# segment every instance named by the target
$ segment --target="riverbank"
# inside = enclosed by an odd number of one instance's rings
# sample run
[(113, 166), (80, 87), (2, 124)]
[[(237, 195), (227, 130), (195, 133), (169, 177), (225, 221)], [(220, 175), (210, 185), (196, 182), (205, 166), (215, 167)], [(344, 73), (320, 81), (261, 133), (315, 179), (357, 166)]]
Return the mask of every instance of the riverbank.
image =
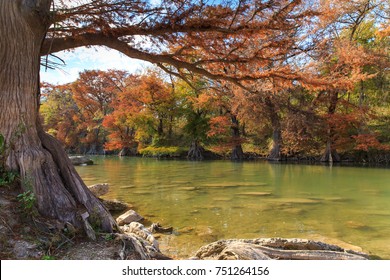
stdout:
[[(128, 260), (147, 259), (173, 259), (159, 252), (157, 243), (153, 242), (155, 247), (152, 252), (144, 245), (135, 249), (136, 245), (147, 243), (146, 239), (140, 238), (141, 233), (127, 232), (133, 225), (123, 227), (125, 234), (109, 234), (97, 232), (97, 241), (92, 241), (86, 238), (83, 233), (77, 232), (70, 226), (62, 225), (56, 221), (44, 218), (38, 214), (28, 215), (21, 209), (20, 202), (17, 198), (18, 190), (3, 186), (0, 190), (0, 259), (37, 260), (117, 260), (124, 259)], [(197, 259), (268, 259), (272, 258), (283, 259), (366, 259), (371, 257), (361, 252), (361, 248), (351, 245), (343, 248), (339, 246), (316, 241), (295, 239), (266, 238), (249, 240), (240, 239), (230, 240), (221, 240), (202, 246), (190, 259)], [(134, 227), (145, 231), (142, 225), (136, 223)]]
[(17, 198), (20, 192), (16, 186), (9, 187), (1, 186), (0, 192), (0, 260), (55, 260), (100, 260), (141, 259), (137, 251), (129, 250), (123, 253), (124, 248), (123, 244), (125, 239), (121, 234), (109, 234), (96, 232), (96, 241), (92, 241), (85, 236), (83, 232), (78, 232), (69, 224), (65, 225), (53, 220), (42, 217), (37, 212), (26, 213), (22, 208), (21, 203)]

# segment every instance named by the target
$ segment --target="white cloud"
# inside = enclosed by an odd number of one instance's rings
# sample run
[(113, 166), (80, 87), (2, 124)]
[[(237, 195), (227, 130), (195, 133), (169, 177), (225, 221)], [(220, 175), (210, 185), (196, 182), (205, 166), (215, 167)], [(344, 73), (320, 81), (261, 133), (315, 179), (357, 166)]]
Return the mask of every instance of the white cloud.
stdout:
[[(152, 64), (139, 60), (129, 58), (114, 50), (112, 50), (102, 47), (92, 47), (90, 48), (79, 48), (73, 51), (60, 52), (55, 54), (65, 61), (66, 65), (54, 70), (49, 69), (45, 70), (45, 68), (41, 66), (41, 81), (43, 81), (55, 84), (63, 84), (76, 80), (79, 72), (86, 70), (90, 70), (94, 69), (103, 70), (113, 69), (126, 70), (132, 73), (142, 72), (147, 67)], [(50, 59), (54, 61), (54, 58)]]

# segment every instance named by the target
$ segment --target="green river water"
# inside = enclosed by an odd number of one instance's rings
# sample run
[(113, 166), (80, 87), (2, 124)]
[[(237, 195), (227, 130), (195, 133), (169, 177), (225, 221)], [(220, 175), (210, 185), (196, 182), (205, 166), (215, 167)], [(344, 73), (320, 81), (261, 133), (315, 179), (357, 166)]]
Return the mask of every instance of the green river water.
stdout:
[(96, 165), (76, 167), (79, 173), (87, 185), (106, 182), (110, 184), (110, 192), (103, 198), (120, 200), (128, 203), (149, 222), (158, 222), (164, 226), (172, 226), (175, 230), (173, 235), (161, 235), (158, 240), (163, 253), (180, 258), (191, 256), (201, 246), (219, 239), (272, 237), (299, 238), (315, 239), (344, 246), (346, 242), (360, 247), (365, 251), (385, 259), (390, 259), (390, 168), (351, 167), (286, 164), (274, 164), (266, 162), (247, 162), (213, 161), (197, 162), (138, 158), (92, 157)]

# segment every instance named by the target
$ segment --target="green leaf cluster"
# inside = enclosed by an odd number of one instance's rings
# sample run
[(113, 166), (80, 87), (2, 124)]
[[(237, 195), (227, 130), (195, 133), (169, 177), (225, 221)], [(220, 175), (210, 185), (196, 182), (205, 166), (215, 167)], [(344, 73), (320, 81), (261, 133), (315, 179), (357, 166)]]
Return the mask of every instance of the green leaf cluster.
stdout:
[(26, 212), (31, 212), (35, 204), (36, 200), (36, 198), (34, 194), (31, 190), (28, 190), (18, 195), (17, 198), (20, 203), (22, 210)]
[(142, 149), (139, 150), (140, 154), (146, 157), (178, 157), (184, 153), (186, 152), (186, 150), (182, 148), (178, 147), (157, 147), (149, 146), (149, 147)]

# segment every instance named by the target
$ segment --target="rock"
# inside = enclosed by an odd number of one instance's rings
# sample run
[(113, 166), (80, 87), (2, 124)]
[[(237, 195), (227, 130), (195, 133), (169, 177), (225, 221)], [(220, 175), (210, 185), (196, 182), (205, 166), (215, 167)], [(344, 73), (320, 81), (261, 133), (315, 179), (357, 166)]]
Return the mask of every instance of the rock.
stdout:
[[(352, 201), (351, 200), (350, 198), (338, 197), (326, 197), (321, 199), (323, 199), (323, 200), (331, 202), (340, 202), (340, 203)], [(321, 198), (315, 198), (318, 200)]]
[(215, 201), (222, 201), (224, 202), (233, 200), (233, 197), (213, 197), (212, 199)]
[(114, 212), (121, 212), (126, 210), (130, 207), (128, 204), (115, 200), (110, 200), (100, 199), (104, 205), (109, 211)]
[(127, 224), (129, 224), (133, 222), (137, 222), (143, 220), (144, 218), (138, 214), (138, 213), (133, 210), (128, 210), (128, 211), (121, 215), (116, 219), (117, 224), (120, 226)]
[(267, 186), (267, 184), (266, 183), (262, 183), (244, 182), (239, 182), (235, 183), (229, 182), (222, 182), (220, 183), (209, 183), (203, 184), (199, 187), (212, 188), (220, 188), (222, 189), (227, 188), (231, 188), (250, 187), (258, 187)]
[(221, 182), (223, 183), (209, 183), (201, 185), (201, 187), (208, 188), (218, 188), (222, 189), (231, 188), (239, 188), (240, 186), (240, 184), (238, 182), (237, 184), (233, 183), (225, 182), (227, 183)]
[(188, 234), (192, 233), (195, 229), (196, 228), (189, 226), (185, 226), (187, 227), (184, 227), (180, 229), (179, 229), (178, 233), (181, 234)]
[(237, 193), (237, 195), (250, 196), (270, 196), (273, 194), (270, 192), (244, 192), (242, 193)]
[(69, 158), (71, 161), (73, 165), (92, 165), (94, 164), (92, 160), (89, 157), (85, 156), (69, 156)]
[(17, 240), (19, 241), (13, 241), (13, 252), (16, 258), (19, 259), (39, 259), (42, 257), (43, 253), (38, 249), (38, 245), (37, 244), (33, 244), (29, 242), (21, 240)]
[(265, 186), (269, 185), (267, 183), (255, 182), (240, 182), (239, 185), (243, 187), (245, 186), (248, 187), (258, 187)]
[(258, 239), (240, 239), (220, 240), (202, 247), (196, 252), (195, 257), (199, 259), (218, 260), (216, 259), (245, 260), (282, 259), (289, 260), (293, 259), (304, 260), (363, 260), (368, 259), (368, 255), (361, 252), (348, 251), (338, 246), (312, 240), (298, 239), (266, 238)]
[(206, 226), (201, 226), (197, 228), (196, 229), (195, 234), (202, 240), (205, 242), (213, 242), (217, 240), (219, 235), (218, 232), (217, 232), (210, 227)]
[(150, 232), (155, 233), (167, 233), (172, 234), (173, 230), (173, 227), (163, 227), (158, 223), (154, 223), (150, 226), (149, 230)]
[(372, 228), (362, 223), (355, 221), (349, 221), (345, 223), (348, 228), (359, 230), (365, 231), (366, 230), (372, 230)]
[(286, 208), (281, 208), (282, 211), (289, 214), (296, 215), (304, 215), (306, 212), (306, 210), (300, 208), (288, 207)]
[(133, 194), (144, 195), (150, 195), (151, 193), (151, 191), (132, 191)]
[(104, 195), (108, 193), (109, 189), (109, 185), (106, 183), (99, 183), (101, 184), (97, 184), (89, 186), (88, 185), (88, 189), (97, 197), (103, 196)]
[(306, 198), (279, 198), (274, 200), (275, 203), (281, 205), (301, 204), (313, 205), (316, 204), (321, 204), (321, 201), (319, 200), (310, 199)]
[(200, 189), (197, 187), (193, 187), (189, 186), (187, 187), (181, 187), (177, 188), (177, 190), (188, 191), (195, 191)]

